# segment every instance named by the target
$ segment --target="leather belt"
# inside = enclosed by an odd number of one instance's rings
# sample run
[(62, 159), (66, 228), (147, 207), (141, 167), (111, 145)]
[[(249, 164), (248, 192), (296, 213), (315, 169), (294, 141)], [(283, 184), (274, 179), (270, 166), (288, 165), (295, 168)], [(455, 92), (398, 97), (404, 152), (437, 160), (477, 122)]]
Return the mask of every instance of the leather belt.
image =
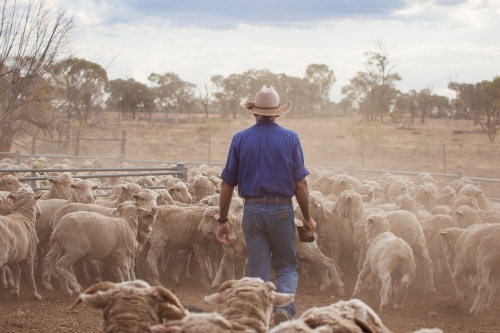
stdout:
[(287, 197), (245, 197), (244, 200), (245, 200), (245, 204), (250, 203), (255, 203), (272, 204), (276, 205), (277, 204), (288, 204), (288, 205), (292, 204), (292, 199)]

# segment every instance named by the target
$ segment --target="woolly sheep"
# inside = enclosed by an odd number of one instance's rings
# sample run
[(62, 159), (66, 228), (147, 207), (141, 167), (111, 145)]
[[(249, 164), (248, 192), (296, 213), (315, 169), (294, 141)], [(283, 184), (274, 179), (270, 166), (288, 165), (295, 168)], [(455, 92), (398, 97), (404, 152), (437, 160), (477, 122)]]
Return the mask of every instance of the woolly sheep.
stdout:
[(496, 271), (494, 267), (500, 264), (500, 244), (498, 240), (500, 237), (500, 224), (484, 224), (482, 225), (474, 225), (455, 233), (458, 237), (449, 237), (451, 229), (445, 229), (438, 234), (443, 238), (444, 249), (450, 253), (449, 260), (454, 259), (453, 276), (453, 280), (456, 289), (457, 297), (462, 297), (466, 294), (464, 282), (466, 276), (477, 274), (479, 282), (478, 291), (470, 311), (471, 314), (483, 314), (487, 297), (490, 287), (490, 275)]
[(20, 277), (21, 273), (20, 264), (26, 276), (30, 289), (30, 293), (33, 298), (39, 300), (42, 298), (38, 293), (35, 284), (33, 272), (33, 267), (36, 248), (38, 241), (34, 225), (36, 200), (40, 196), (35, 196), (32, 190), (22, 187), (14, 193), (9, 194), (9, 198), (13, 199), (13, 206), (11, 214), (4, 216), (0, 216), (0, 268), (7, 265), (12, 272), (14, 280), (14, 285), (12, 291), (15, 296), (19, 299)]
[(152, 333), (208, 333), (206, 332), (215, 333), (255, 333), (255, 331), (251, 329), (247, 329), (237, 323), (231, 322), (226, 319), (218, 313), (201, 313), (194, 315), (189, 315), (179, 320), (173, 320), (164, 325), (162, 324), (152, 326), (150, 329)]
[(82, 302), (94, 309), (98, 309), (102, 311), (102, 320), (101, 324), (102, 332), (111, 333), (149, 333), (151, 325), (161, 323), (163, 319), (168, 320), (180, 319), (188, 314), (178, 299), (173, 293), (162, 287), (157, 286), (153, 287), (141, 280), (118, 283), (105, 282), (93, 285), (80, 294), (73, 304), (69, 307), (70, 311)]
[(292, 333), (296, 332), (311, 333), (331, 333), (338, 332), (361, 333), (365, 332), (380, 333), (390, 333), (389, 329), (384, 325), (378, 315), (366, 304), (358, 299), (353, 299), (346, 301), (341, 301), (327, 306), (310, 308), (303, 313), (299, 318), (288, 322), (284, 322), (273, 328), (269, 333)]
[(188, 189), (192, 196), (192, 202), (199, 202), (204, 199), (205, 199), (214, 194), (217, 184), (215, 183), (208, 177), (200, 175), (201, 176), (196, 176), (189, 180), (190, 184)]
[(125, 183), (127, 184), (117, 185), (113, 191), (112, 191), (114, 195), (110, 196), (108, 199), (98, 198), (95, 203), (105, 207), (114, 208), (118, 207), (119, 204), (131, 200), (133, 194), (140, 191), (142, 189), (140, 185), (133, 183)]
[(183, 203), (188, 203), (188, 204), (192, 202), (192, 197), (189, 193), (187, 186), (183, 181), (179, 181), (174, 184), (168, 186), (168, 190), (174, 200)]
[(18, 190), (18, 189), (22, 187), (22, 185), (15, 176), (11, 175), (5, 175), (1, 177), (0, 178), (0, 191), (14, 192)]
[(452, 225), (455, 227), (464, 229), (472, 225), (477, 224), (482, 224), (483, 222), (480, 217), (479, 213), (475, 209), (465, 205), (464, 205), (457, 208), (455, 212), (454, 224)]
[(205, 302), (213, 304), (225, 304), (224, 308), (220, 312), (223, 317), (231, 322), (239, 324), (246, 328), (255, 330), (258, 333), (265, 333), (269, 330), (270, 319), (274, 306), (280, 307), (291, 303), (294, 299), (294, 295), (276, 292), (276, 286), (271, 282), (265, 282), (259, 278), (254, 278), (246, 277), (239, 280), (230, 280), (223, 283), (217, 293), (204, 297)]
[(459, 197), (458, 195), (452, 206), (450, 209), (449, 214), (453, 217), (454, 217), (456, 209), (461, 206), (465, 205), (475, 209), (478, 211), (480, 210), (478, 203), (476, 199), (465, 195), (460, 195)]
[(467, 184), (463, 186), (463, 187), (457, 194), (457, 196), (464, 195), (474, 198), (477, 200), (479, 208), (483, 210), (489, 211), (490, 210), (500, 211), (500, 204), (490, 202), (485, 196), (483, 191), (475, 186), (470, 184)]
[[(71, 289), (79, 294), (81, 289), (70, 266), (78, 259), (83, 258), (89, 260), (100, 260), (110, 257), (113, 262), (112, 268), (119, 282), (130, 280), (129, 259), (137, 249), (138, 213), (145, 210), (135, 202), (128, 201), (119, 205), (114, 212), (119, 213), (119, 217), (112, 217), (90, 212), (78, 212), (67, 214), (62, 218), (50, 238), (51, 248), (45, 259), (63, 278), (67, 280)], [(66, 290), (67, 294), (72, 295), (71, 290)], [(63, 255), (57, 257), (58, 252)]]
[[(359, 274), (358, 279), (353, 294), (353, 298), (359, 294), (366, 279), (371, 273), (375, 274), (380, 280), (382, 284), (381, 295), (380, 311), (384, 311), (388, 305), (393, 286), (396, 293), (396, 297), (395, 308), (402, 308), (405, 300), (408, 287), (415, 278), (416, 265), (413, 256), (413, 252), (410, 246), (403, 240), (397, 237), (390, 231), (389, 222), (384, 216), (377, 214), (372, 214), (367, 219), (367, 223), (365, 229), (366, 238), (369, 246), (367, 251), (366, 258), (363, 264), (363, 268)], [(391, 275), (396, 272), (400, 272), (402, 276), (400, 281), (393, 281)]]
[(68, 199), (72, 193), (72, 188), (69, 186), (75, 182), (75, 181), (69, 172), (64, 172), (55, 178), (47, 179), (51, 185), (50, 189), (48, 193), (43, 194), (40, 200), (55, 199)]
[(440, 230), (452, 227), (453, 223), (453, 219), (450, 215), (440, 214), (431, 217), (424, 221), (422, 225), (429, 254), (429, 256), (433, 263), (433, 280), (436, 285), (439, 282), (443, 272), (443, 270), (447, 271), (449, 276), (451, 277), (451, 272), (445, 258), (442, 247), (441, 241), (438, 235)]

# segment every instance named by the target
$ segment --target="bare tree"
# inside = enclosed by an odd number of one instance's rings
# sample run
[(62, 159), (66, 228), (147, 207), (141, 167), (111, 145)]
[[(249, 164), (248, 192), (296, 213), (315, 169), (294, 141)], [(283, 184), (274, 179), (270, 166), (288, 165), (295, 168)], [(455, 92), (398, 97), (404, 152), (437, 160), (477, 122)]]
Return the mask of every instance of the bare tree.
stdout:
[(203, 86), (198, 86), (198, 90), (200, 95), (200, 100), (202, 105), (205, 112), (205, 117), (208, 118), (209, 114), (209, 106), (212, 99), (214, 86), (213, 84), (210, 85), (205, 83), (204, 82)]
[(69, 40), (69, 33), (72, 27), (72, 20), (63, 9), (47, 6), (45, 0), (31, 0), (21, 3), (14, 1), (4, 0), (0, 5), (0, 152), (10, 151), (15, 134), (35, 132), (35, 129), (50, 131), (58, 126), (60, 119), (66, 117), (58, 110), (64, 103), (63, 94), (51, 86), (50, 73), (51, 67), (65, 49)]

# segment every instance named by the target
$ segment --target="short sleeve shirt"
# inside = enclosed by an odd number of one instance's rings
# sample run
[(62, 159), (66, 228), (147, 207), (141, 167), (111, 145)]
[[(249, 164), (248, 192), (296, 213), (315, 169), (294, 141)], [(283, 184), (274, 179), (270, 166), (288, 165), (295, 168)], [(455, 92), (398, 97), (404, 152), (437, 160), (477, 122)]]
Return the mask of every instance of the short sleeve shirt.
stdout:
[(304, 164), (304, 156), (298, 135), (293, 131), (284, 128), (272, 121), (265, 119), (259, 121), (253, 126), (236, 134), (233, 138), (230, 146), (226, 165), (221, 175), (224, 182), (232, 186), (238, 186), (238, 192), (241, 197), (262, 197), (266, 196), (291, 197), (295, 194), (295, 183), (304, 179), (309, 173)]

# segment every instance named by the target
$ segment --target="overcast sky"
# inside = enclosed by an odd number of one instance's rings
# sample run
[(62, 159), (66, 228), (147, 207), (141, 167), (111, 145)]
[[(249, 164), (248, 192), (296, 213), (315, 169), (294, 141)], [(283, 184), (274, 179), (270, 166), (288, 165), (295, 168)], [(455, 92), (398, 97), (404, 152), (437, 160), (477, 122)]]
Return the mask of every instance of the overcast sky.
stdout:
[(56, 0), (74, 16), (75, 27), (73, 33), (72, 51), (75, 56), (95, 61), (104, 66), (115, 58), (108, 70), (110, 79), (131, 77), (146, 84), (149, 73), (175, 72), (184, 80), (197, 84), (208, 83), (212, 75), (241, 73), (248, 69), (267, 69), (276, 74), (281, 73), (302, 77), (308, 64), (315, 63), (327, 64), (334, 71), (337, 80), (331, 92), (332, 100), (339, 101), (342, 97), (340, 91), (358, 71), (363, 71), (363, 52), (373, 49), (373, 41), (383, 40), (397, 61), (395, 70), (403, 78), (397, 87), (402, 91), (432, 87), (435, 93), (452, 96), (447, 87), (447, 78), (452, 77), (458, 81), (473, 83), (500, 75), (500, 0), (462, 0), (408, 1), (388, 0), (365, 1), (353, 0), (220, 0)]

